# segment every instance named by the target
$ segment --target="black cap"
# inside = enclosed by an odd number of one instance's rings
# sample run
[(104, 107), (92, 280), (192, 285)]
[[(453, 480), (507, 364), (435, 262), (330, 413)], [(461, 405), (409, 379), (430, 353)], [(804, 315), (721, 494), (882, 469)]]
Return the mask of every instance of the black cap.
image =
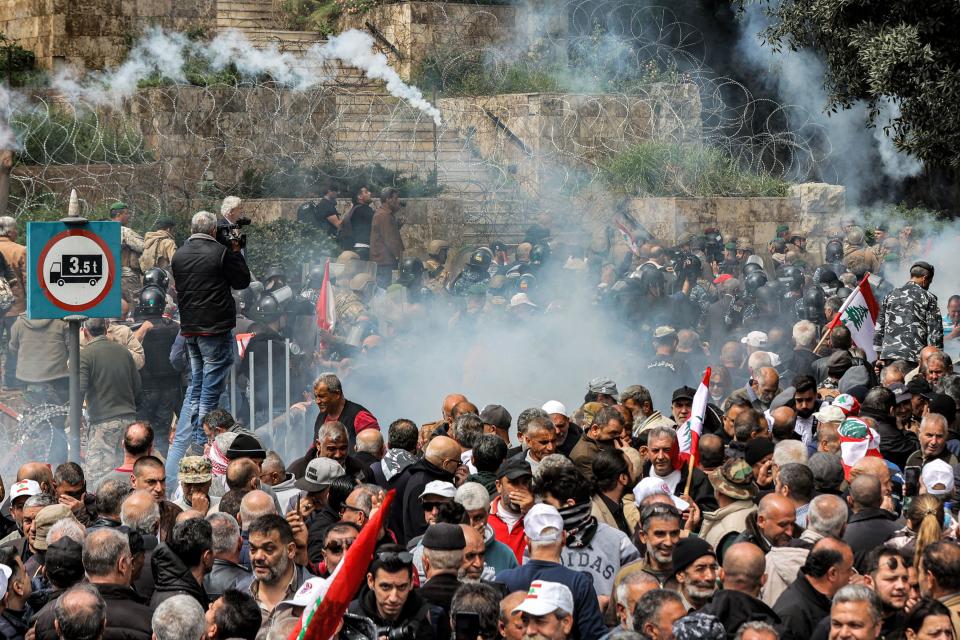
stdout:
[(696, 390), (688, 386), (683, 386), (673, 391), (671, 402), (674, 402), (679, 399), (687, 399), (692, 401), (695, 396)]
[(765, 457), (773, 453), (775, 445), (771, 439), (767, 438), (755, 438), (747, 442), (744, 454), (744, 458), (747, 463), (752, 466), (760, 462)]
[(911, 271), (915, 267), (919, 267), (924, 269), (928, 271), (931, 278), (934, 276), (934, 267), (930, 263), (923, 261), (916, 261), (911, 267)]
[(914, 395), (923, 395), (925, 396), (931, 392), (931, 388), (928, 382), (921, 376), (917, 375), (907, 382), (906, 387), (909, 392)]
[(509, 430), (512, 422), (512, 416), (503, 406), (492, 404), (484, 407), (479, 416), (484, 424), (490, 424), (502, 430)]
[(522, 458), (512, 457), (503, 461), (497, 469), (496, 476), (496, 480), (505, 477), (510, 480), (514, 480), (521, 477), (528, 476), (532, 476), (532, 472), (530, 464)]
[(436, 523), (428, 527), (422, 538), (422, 544), (425, 549), (436, 550), (440, 551), (445, 550), (463, 550), (466, 545), (463, 530), (459, 525), (447, 523)]
[(66, 588), (79, 582), (84, 576), (84, 568), (82, 560), (82, 545), (68, 537), (64, 537), (49, 545), (45, 553), (45, 574), (54, 586), (61, 588)]
[(935, 393), (924, 395), (929, 399), (928, 408), (930, 413), (936, 413), (942, 415), (946, 418), (948, 426), (954, 422), (956, 415), (956, 403), (949, 395)]
[(680, 539), (674, 548), (672, 557), (673, 565), (673, 570), (675, 574), (683, 571), (697, 560), (706, 555), (716, 557), (713, 547), (703, 539), (698, 537), (692, 536)]
[(241, 433), (235, 438), (225, 454), (226, 457), (231, 460), (242, 458), (266, 459), (266, 452), (257, 438), (252, 435), (245, 433)]
[(849, 387), (845, 392), (857, 399), (861, 403), (863, 403), (868, 392), (866, 385), (859, 384)]

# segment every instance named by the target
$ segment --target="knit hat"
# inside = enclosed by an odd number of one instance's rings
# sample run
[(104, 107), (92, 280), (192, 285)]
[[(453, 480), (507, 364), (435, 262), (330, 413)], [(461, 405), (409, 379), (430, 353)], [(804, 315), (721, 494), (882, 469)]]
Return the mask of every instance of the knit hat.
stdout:
[(726, 636), (725, 628), (718, 618), (713, 615), (700, 612), (694, 612), (676, 620), (672, 627), (675, 640), (723, 640)]
[(672, 558), (673, 570), (675, 574), (683, 571), (701, 557), (709, 555), (715, 559), (716, 555), (712, 546), (700, 537), (690, 536), (685, 538), (681, 538), (674, 548)]
[(745, 449), (744, 456), (746, 463), (752, 466), (760, 462), (765, 457), (774, 453), (774, 443), (769, 438), (755, 438), (747, 442)]
[(250, 434), (240, 433), (233, 441), (230, 447), (226, 452), (226, 457), (231, 460), (242, 458), (246, 458), (265, 459), (267, 453), (257, 438)]

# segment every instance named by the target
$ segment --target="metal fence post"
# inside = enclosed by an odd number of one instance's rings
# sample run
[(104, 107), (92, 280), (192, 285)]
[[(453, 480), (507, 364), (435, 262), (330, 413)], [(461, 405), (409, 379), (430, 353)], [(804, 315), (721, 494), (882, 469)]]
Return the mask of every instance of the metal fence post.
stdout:
[(255, 353), (249, 351), (249, 370), (248, 374), (249, 382), (249, 393), (250, 425), (251, 430), (255, 430), (255, 386), (254, 365)]

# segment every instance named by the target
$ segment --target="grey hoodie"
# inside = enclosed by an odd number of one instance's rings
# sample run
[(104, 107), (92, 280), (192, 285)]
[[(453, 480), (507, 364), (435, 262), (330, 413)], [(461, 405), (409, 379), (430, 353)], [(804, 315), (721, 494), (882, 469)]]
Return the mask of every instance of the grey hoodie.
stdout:
[(47, 382), (68, 377), (67, 322), (60, 320), (28, 320), (25, 314), (20, 314), (11, 328), (10, 350), (21, 354), (17, 363), (16, 378), (28, 383)]

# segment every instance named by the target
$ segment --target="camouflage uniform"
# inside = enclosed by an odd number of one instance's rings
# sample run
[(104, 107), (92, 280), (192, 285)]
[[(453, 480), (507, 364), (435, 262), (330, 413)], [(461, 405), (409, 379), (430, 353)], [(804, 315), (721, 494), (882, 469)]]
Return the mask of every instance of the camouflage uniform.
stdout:
[(340, 337), (344, 337), (349, 334), (351, 329), (359, 320), (363, 316), (368, 314), (367, 308), (358, 296), (350, 289), (337, 287), (334, 297), (334, 302), (338, 321), (335, 329), (334, 334)]
[(140, 263), (140, 257), (144, 250), (144, 239), (129, 227), (123, 226), (121, 230), (121, 288), (123, 297), (128, 303), (136, 305), (138, 299), (138, 294), (142, 285), (142, 275)]
[(84, 467), (88, 481), (93, 486), (122, 463), (123, 456), (121, 447), (126, 427), (133, 421), (133, 416), (114, 419), (86, 426), (81, 432), (81, 451), (85, 451)]
[(425, 269), (424, 286), (436, 296), (444, 292), (448, 275), (446, 268), (435, 259), (428, 259), (424, 264)]
[(883, 299), (875, 328), (874, 345), (881, 359), (887, 361), (902, 359), (915, 364), (918, 360), (920, 350), (926, 346), (934, 346), (943, 349), (943, 327), (937, 297), (911, 280), (903, 286), (893, 291)]
[(468, 290), (474, 285), (478, 284), (485, 285), (492, 278), (487, 271), (481, 271), (465, 268), (450, 285), (450, 293), (455, 296), (464, 296), (468, 295)]

